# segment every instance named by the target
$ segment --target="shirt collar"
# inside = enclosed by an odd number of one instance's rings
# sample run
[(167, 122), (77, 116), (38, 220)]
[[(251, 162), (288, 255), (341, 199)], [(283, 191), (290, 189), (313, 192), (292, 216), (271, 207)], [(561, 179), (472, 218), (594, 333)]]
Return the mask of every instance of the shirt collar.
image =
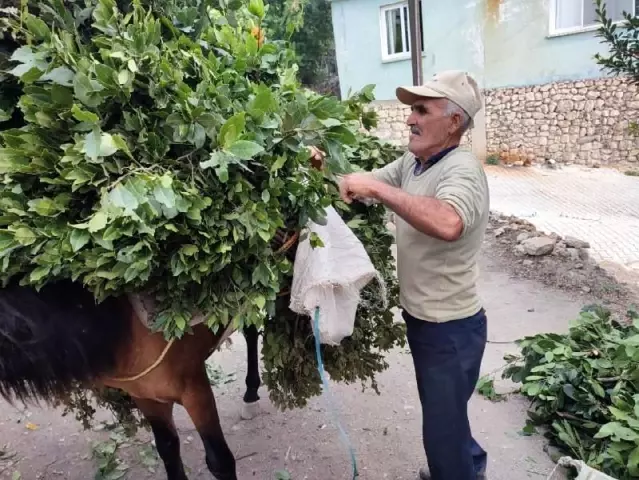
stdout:
[(458, 147), (458, 145), (453, 145), (431, 156), (427, 161), (422, 163), (420, 159), (416, 157), (415, 160), (416, 162), (414, 170), (414, 175), (420, 175), (434, 165), (443, 158), (449, 153)]

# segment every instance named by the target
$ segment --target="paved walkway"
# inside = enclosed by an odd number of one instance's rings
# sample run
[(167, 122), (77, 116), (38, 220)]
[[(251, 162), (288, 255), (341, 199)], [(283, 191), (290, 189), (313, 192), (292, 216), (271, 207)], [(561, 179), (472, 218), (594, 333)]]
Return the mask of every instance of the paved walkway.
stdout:
[(639, 272), (639, 178), (628, 176), (610, 169), (596, 169), (573, 166), (564, 167), (554, 170), (543, 167), (514, 167), (486, 166), (491, 192), (491, 209), (503, 213), (525, 218), (542, 231), (553, 231), (563, 236), (569, 235), (588, 241), (591, 245), (591, 254), (595, 260), (613, 262)]

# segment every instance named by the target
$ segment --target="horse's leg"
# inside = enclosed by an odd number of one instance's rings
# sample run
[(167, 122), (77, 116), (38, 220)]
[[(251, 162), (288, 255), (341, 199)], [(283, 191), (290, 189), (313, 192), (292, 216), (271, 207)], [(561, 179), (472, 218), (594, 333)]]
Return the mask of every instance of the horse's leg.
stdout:
[(259, 402), (260, 398), (258, 392), (261, 382), (259, 373), (258, 346), (258, 331), (256, 325), (250, 325), (242, 331), (245, 338), (247, 347), (247, 372), (245, 381), (246, 385), (246, 391), (243, 398), (244, 403), (241, 415), (243, 419), (248, 420), (256, 417), (259, 413)]
[(155, 438), (156, 447), (165, 467), (167, 475), (167, 480), (188, 480), (183, 465), (180, 454), (180, 440), (173, 419), (173, 403), (161, 403), (153, 400), (134, 398), (136, 404), (150, 424)]
[(206, 454), (206, 462), (210, 471), (217, 480), (237, 480), (235, 460), (234, 456), (225, 440), (218, 414), (215, 399), (203, 365), (201, 371), (188, 381), (182, 395), (181, 402), (187, 411), (203, 442)]

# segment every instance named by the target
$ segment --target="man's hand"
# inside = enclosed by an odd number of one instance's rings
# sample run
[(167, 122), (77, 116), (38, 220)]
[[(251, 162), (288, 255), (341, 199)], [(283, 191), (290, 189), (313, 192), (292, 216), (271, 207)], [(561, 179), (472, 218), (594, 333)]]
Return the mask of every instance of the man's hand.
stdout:
[(311, 155), (311, 162), (312, 166), (318, 170), (323, 170), (324, 165), (325, 153), (321, 150), (313, 146), (309, 146), (308, 148)]
[(355, 173), (344, 176), (340, 181), (339, 184), (340, 195), (343, 201), (349, 204), (354, 200), (361, 199), (376, 199), (376, 192), (380, 182), (375, 179), (372, 175), (365, 173)]

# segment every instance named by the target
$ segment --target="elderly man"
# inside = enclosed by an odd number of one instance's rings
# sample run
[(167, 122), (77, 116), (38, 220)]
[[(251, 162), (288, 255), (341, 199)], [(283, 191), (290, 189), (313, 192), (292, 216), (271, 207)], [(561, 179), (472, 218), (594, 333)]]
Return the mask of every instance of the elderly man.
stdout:
[(420, 479), (457, 480), (485, 479), (487, 454), (472, 437), (466, 407), (477, 382), (487, 337), (487, 322), (485, 312), (477, 292), (478, 258), (489, 216), (489, 195), (487, 181), (482, 165), (472, 153), (459, 147), (463, 135), (473, 124), (473, 118), (481, 108), (481, 94), (474, 80), (465, 72), (447, 71), (436, 75), (422, 86), (398, 88), (396, 94), (401, 102), (412, 107), (407, 121), (410, 131), (408, 151), (392, 163), (377, 171), (347, 175), (340, 180), (340, 193), (343, 200), (370, 199), (382, 202), (395, 213), (400, 301), (415, 369), (423, 416), (423, 441), (429, 468), (420, 470)]

